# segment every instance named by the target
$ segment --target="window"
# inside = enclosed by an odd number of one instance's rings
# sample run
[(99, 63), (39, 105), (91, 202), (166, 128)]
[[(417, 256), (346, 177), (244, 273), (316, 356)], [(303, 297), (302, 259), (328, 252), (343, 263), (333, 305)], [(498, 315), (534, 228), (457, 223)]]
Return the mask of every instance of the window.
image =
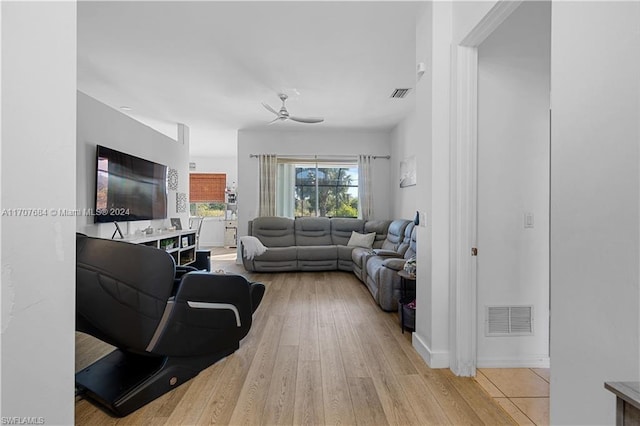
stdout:
[(354, 162), (317, 162), (307, 163), (284, 160), (279, 166), (278, 175), (278, 215), (293, 217), (311, 216), (332, 217), (358, 217), (358, 167)]
[(222, 173), (190, 173), (190, 215), (195, 216), (224, 217), (226, 212), (225, 199), (226, 174)]

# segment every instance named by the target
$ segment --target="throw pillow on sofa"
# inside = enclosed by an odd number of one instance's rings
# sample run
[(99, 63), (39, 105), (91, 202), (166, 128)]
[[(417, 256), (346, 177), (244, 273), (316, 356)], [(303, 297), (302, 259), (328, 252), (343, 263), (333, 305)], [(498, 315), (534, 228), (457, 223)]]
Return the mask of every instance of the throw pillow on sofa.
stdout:
[(354, 246), (367, 248), (371, 249), (373, 245), (375, 239), (376, 233), (361, 234), (353, 230), (351, 236), (346, 246)]

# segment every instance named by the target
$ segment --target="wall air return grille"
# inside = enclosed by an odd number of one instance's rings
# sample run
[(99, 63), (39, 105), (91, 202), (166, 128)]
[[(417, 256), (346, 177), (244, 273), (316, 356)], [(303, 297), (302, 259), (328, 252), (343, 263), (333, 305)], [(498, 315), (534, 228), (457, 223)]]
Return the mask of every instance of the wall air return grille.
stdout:
[(405, 98), (410, 90), (412, 90), (409, 88), (398, 88), (394, 90), (390, 97), (391, 98)]
[(196, 163), (194, 162), (190, 162), (189, 165), (189, 170), (191, 171), (195, 171), (196, 169)]
[(486, 306), (486, 336), (506, 336), (529, 335), (533, 335), (533, 306)]

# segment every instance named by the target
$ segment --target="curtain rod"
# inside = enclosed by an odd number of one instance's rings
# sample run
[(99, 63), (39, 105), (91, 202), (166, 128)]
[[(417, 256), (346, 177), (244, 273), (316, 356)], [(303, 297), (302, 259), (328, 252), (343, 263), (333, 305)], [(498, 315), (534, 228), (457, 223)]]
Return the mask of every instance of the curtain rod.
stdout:
[[(293, 159), (298, 159), (296, 158), (305, 159), (313, 159), (336, 158), (348, 158), (350, 157), (357, 158), (358, 155), (350, 155), (352, 156), (346, 155), (294, 155), (286, 154), (288, 155), (280, 154), (282, 155), (277, 155), (277, 157)], [(386, 155), (380, 156), (373, 155), (372, 158), (375, 159), (390, 159), (391, 157), (390, 155)], [(249, 158), (257, 158), (262, 154), (249, 154)]]

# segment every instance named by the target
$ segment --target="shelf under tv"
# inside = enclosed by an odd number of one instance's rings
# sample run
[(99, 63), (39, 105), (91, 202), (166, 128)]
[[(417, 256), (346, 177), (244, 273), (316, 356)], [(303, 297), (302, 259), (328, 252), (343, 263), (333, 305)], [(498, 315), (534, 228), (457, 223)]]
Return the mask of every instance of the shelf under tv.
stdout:
[[(177, 265), (188, 265), (194, 262), (196, 257), (196, 247), (195, 242), (196, 230), (182, 230), (178, 231), (156, 232), (152, 234), (131, 236), (125, 237), (122, 241), (138, 244), (142, 244), (153, 247), (165, 250), (174, 257)], [(182, 243), (184, 238), (186, 238), (186, 245)]]

